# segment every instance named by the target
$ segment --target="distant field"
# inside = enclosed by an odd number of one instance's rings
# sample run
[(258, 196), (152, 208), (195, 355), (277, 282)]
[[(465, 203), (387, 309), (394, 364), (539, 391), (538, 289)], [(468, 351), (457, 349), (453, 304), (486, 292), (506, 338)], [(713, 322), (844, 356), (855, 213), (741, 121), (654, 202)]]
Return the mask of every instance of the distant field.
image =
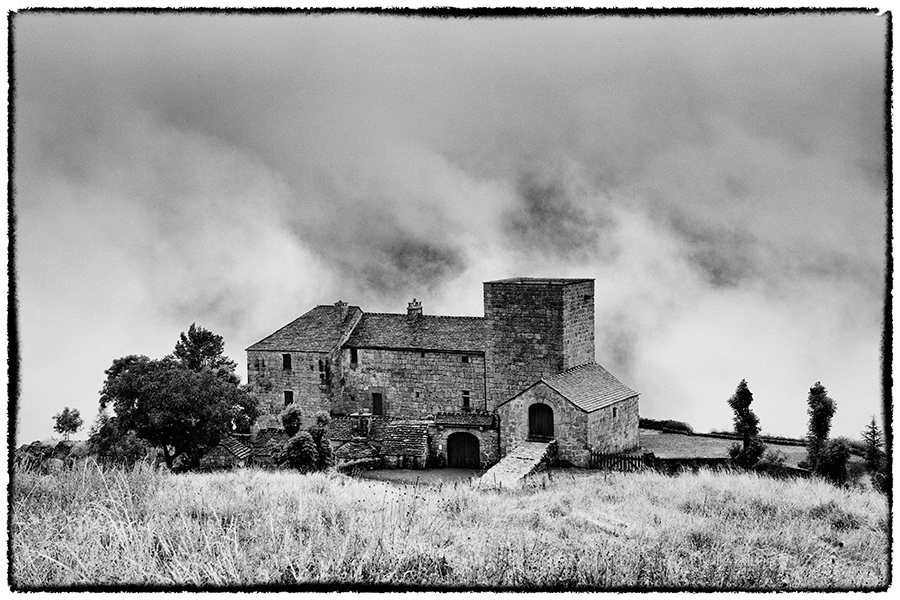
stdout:
[(883, 589), (888, 579), (889, 517), (886, 497), (866, 487), (838, 488), (814, 479), (775, 480), (753, 474), (701, 472), (669, 476), (658, 473), (585, 473), (578, 477), (551, 473), (537, 477), (527, 490), (484, 492), (465, 483), (408, 485), (350, 478), (343, 475), (248, 471), (175, 475), (143, 465), (133, 470), (103, 470), (89, 462), (54, 475), (16, 471), (11, 494), (11, 585), (17, 590), (94, 586), (172, 588), (322, 585), (344, 589), (400, 588), (561, 590), (566, 589), (625, 589), (786, 590)]
[[(727, 457), (729, 448), (736, 440), (665, 433), (655, 430), (640, 429), (640, 441), (643, 448), (661, 458), (708, 458)], [(767, 444), (768, 447), (779, 450), (786, 455), (786, 465), (795, 466), (806, 457), (806, 448), (802, 446), (771, 444)]]

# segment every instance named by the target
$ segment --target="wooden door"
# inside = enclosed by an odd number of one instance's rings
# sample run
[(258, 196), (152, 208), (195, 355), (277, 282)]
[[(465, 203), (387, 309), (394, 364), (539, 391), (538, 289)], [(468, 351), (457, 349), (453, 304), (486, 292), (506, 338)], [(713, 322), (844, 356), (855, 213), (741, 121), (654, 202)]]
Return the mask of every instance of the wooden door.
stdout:
[(554, 433), (553, 412), (551, 407), (545, 404), (538, 403), (530, 406), (529, 411), (529, 437), (539, 439), (550, 439), (554, 437)]
[(463, 432), (459, 432), (448, 435), (447, 446), (447, 466), (454, 468), (480, 468), (480, 447), (479, 440), (475, 435)]

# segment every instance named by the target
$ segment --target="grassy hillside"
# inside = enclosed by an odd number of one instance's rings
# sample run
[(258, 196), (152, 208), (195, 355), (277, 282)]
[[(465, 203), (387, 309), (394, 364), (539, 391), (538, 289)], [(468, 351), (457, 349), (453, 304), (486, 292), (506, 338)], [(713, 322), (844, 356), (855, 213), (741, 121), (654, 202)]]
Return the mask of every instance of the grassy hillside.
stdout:
[(705, 472), (669, 477), (655, 473), (556, 475), (520, 492), (486, 493), (465, 484), (424, 487), (355, 480), (345, 476), (247, 470), (228, 473), (173, 475), (141, 465), (132, 471), (108, 470), (85, 464), (56, 476), (17, 473), (12, 498), (12, 584), (18, 588), (97, 585), (206, 586), (284, 585), (405, 586), (484, 588), (531, 588), (873, 589), (887, 582), (888, 514), (885, 497), (863, 489), (839, 489), (815, 480), (776, 481), (755, 476)]

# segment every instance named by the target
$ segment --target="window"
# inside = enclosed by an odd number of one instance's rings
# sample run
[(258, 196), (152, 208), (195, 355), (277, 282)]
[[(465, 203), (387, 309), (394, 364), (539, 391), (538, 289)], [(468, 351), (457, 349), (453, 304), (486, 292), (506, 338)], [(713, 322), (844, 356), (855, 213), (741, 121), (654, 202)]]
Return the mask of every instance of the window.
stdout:
[(463, 355), (461, 359), (461, 362), (464, 363), (468, 363), (469, 361), (469, 356), (467, 355)]
[(293, 395), (293, 391), (287, 390), (283, 391), (284, 397), (284, 405), (287, 406), (293, 403), (294, 400)]
[(425, 353), (424, 351), (420, 353), (420, 357), (423, 358), (427, 357), (426, 356), (426, 351)]
[(287, 353), (286, 354), (282, 354), (283, 368), (283, 370), (291, 370), (292, 368), (291, 354)]
[(462, 390), (462, 410), (470, 410), (470, 392), (467, 390)]
[(358, 364), (358, 350), (355, 348), (351, 348), (350, 351), (350, 359), (351, 367), (356, 367)]
[(617, 417), (617, 407), (613, 407), (612, 412), (613, 419)]
[(415, 394), (415, 396), (417, 399), (420, 398), (420, 392), (416, 391)]
[(381, 393), (372, 393), (372, 413), (375, 415), (383, 415), (383, 397)]

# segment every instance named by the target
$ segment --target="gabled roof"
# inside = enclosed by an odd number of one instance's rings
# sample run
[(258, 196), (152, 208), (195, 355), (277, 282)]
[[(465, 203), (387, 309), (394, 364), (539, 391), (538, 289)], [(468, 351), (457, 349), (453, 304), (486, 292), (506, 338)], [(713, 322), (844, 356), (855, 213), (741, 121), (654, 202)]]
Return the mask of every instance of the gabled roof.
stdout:
[(521, 392), (498, 405), (502, 406), (536, 386), (542, 384), (546, 385), (557, 392), (577, 407), (586, 412), (591, 412), (639, 395), (639, 393), (624, 385), (603, 367), (594, 362), (574, 367), (556, 375), (539, 380)]
[(453, 351), (484, 352), (485, 346), (485, 329), (483, 317), (468, 317), (421, 315), (411, 320), (406, 314), (363, 313), (361, 319), (345, 344), (345, 347), (407, 349)]
[(249, 350), (328, 352), (341, 342), (342, 337), (346, 334), (362, 311), (358, 306), (348, 306), (346, 317), (341, 317), (342, 307), (337, 305), (319, 305), (292, 322), (246, 349)]
[(572, 368), (554, 376), (541, 379), (541, 381), (556, 391), (585, 412), (589, 412), (606, 407), (623, 400), (637, 396), (637, 392), (624, 385), (603, 367), (595, 363), (590, 363)]

